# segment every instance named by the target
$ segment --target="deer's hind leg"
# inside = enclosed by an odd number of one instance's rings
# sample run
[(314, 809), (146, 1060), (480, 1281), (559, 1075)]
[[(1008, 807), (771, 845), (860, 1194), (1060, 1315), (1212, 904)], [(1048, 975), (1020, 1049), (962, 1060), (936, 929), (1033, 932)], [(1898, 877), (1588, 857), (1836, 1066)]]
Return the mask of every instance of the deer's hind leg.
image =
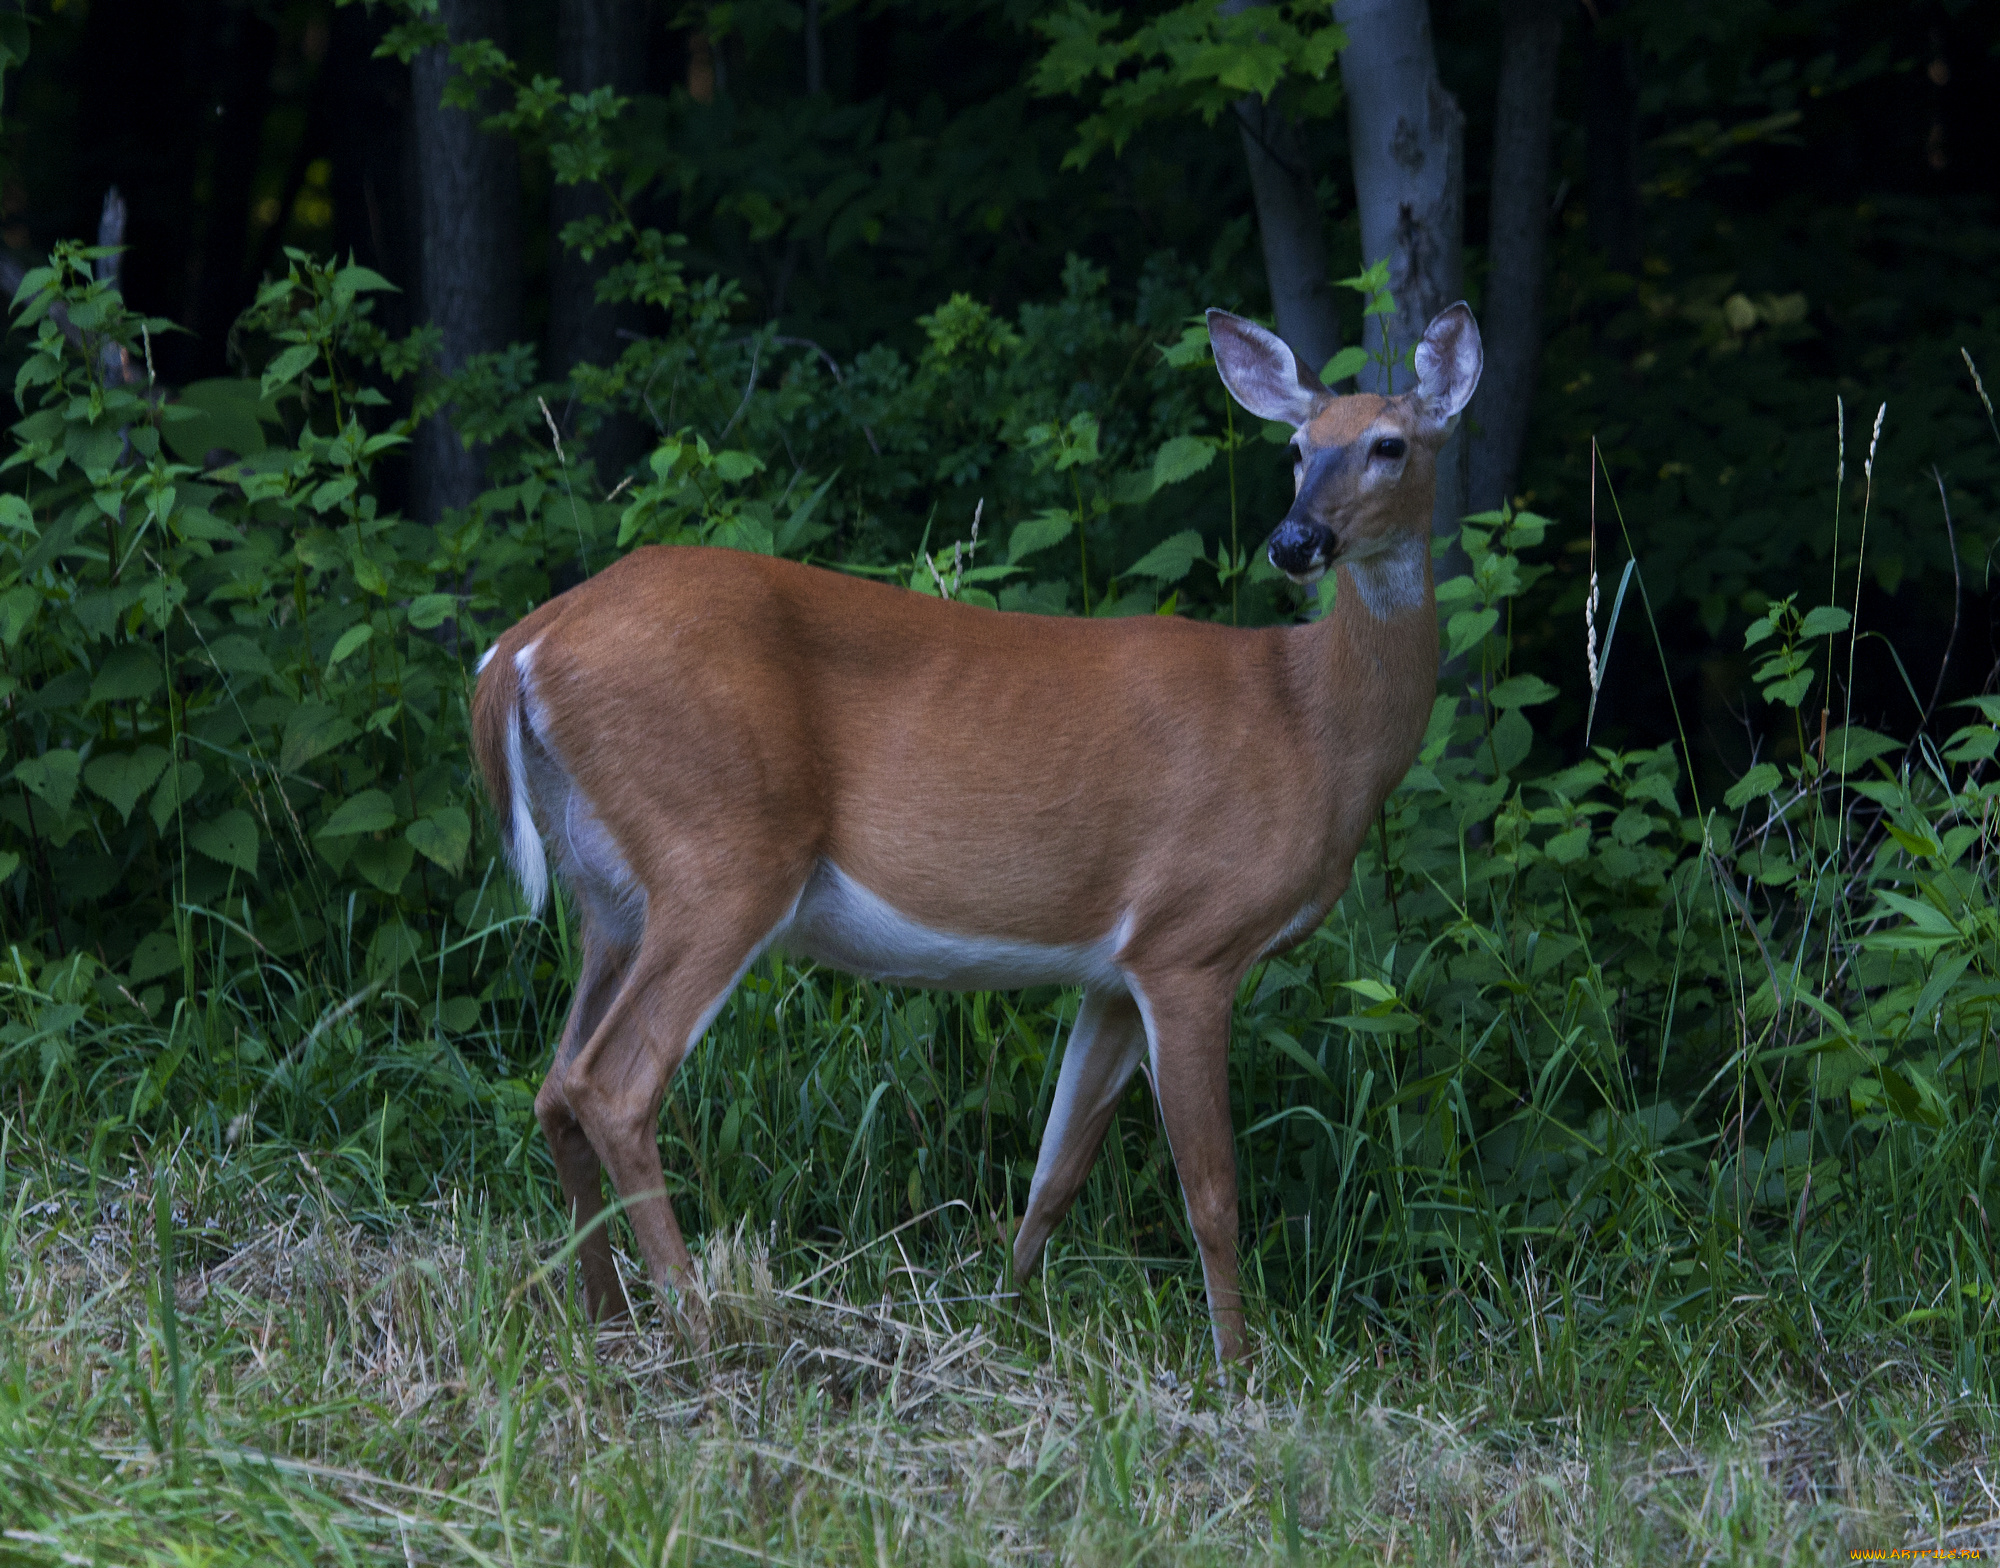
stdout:
[(654, 899), (647, 926), (621, 986), (591, 1033), (562, 1068), (556, 1087), (614, 1182), (655, 1284), (682, 1296), (697, 1340), (704, 1332), (698, 1303), (686, 1300), (695, 1283), (691, 1259), (666, 1190), (658, 1140), (658, 1114), (673, 1077), (742, 976), (789, 915), (803, 878), (791, 878), (781, 887), (769, 884), (680, 899), (667, 918), (660, 917), (662, 900)]
[(573, 1224), (582, 1235), (578, 1250), (586, 1307), (593, 1319), (600, 1321), (627, 1314), (628, 1305), (617, 1276), (607, 1228), (600, 1220), (603, 1208), (602, 1164), (564, 1094), (562, 1084), (575, 1054), (596, 1030), (627, 976), (634, 950), (604, 932), (602, 923), (585, 918), (582, 934), (582, 962), (574, 998), (554, 1060), (535, 1099), (535, 1114), (550, 1148)]

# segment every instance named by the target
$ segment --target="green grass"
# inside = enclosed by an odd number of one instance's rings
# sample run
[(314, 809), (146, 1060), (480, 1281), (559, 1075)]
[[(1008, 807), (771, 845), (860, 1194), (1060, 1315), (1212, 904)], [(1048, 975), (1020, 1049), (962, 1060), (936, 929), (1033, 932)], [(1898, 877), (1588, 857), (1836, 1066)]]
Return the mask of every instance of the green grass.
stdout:
[[(997, 1245), (920, 1224), (837, 1253), (737, 1227), (712, 1229), (700, 1252), (718, 1327), (713, 1358), (696, 1361), (657, 1319), (642, 1285), (636, 1325), (596, 1336), (580, 1319), (553, 1216), (457, 1191), (359, 1223), (310, 1150), (251, 1144), (219, 1159), (188, 1147), (93, 1170), (9, 1121), (0, 1346), (0, 1562), (186, 1563), (394, 1561), (472, 1563), (1277, 1562), (1820, 1563), (1859, 1547), (2000, 1547), (1993, 1407), (1956, 1392), (1936, 1353), (1893, 1336), (1849, 1333), (1838, 1351), (1808, 1367), (1750, 1350), (1771, 1333), (1769, 1298), (1740, 1300), (1685, 1369), (1650, 1339), (1624, 1404), (1582, 1397), (1639, 1329), (1582, 1331), (1573, 1281), (1525, 1270), (1506, 1293), (1522, 1310), (1468, 1335), (1440, 1313), (1430, 1335), (1324, 1333), (1313, 1313), (1262, 1304), (1253, 1360), (1232, 1385), (1215, 1378), (1191, 1267), (1102, 1253), (1084, 1227), (1061, 1238), (1046, 1287), (1008, 1294)], [(1703, 1354), (1740, 1356), (1722, 1399), (1698, 1366)]]

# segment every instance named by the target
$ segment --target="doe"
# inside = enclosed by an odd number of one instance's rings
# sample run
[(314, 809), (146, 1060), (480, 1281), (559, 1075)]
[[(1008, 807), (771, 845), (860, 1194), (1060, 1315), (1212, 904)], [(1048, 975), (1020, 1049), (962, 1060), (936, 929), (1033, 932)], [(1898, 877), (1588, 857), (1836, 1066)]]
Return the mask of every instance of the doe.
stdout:
[(1292, 425), (1295, 500), (1267, 545), (1272, 564), (1302, 583), (1338, 572), (1336, 604), (1315, 624), (1251, 630), (1161, 616), (1102, 621), (992, 612), (778, 559), (709, 548), (642, 548), (508, 629), (484, 659), (473, 705), (474, 743), (507, 854), (534, 909), (548, 893), (549, 851), (580, 915), (582, 960), (574, 1003), (536, 1106), (576, 1225), (587, 1305), (604, 1317), (624, 1302), (600, 1214), (607, 1166), (655, 1283), (680, 1294), (693, 1290), (691, 1260), (664, 1188), (656, 1119), (672, 1078), (751, 964), (769, 948), (895, 983), (962, 989), (1057, 984), (1083, 987), (1013, 1253), (1018, 1274), (1028, 1276), (1092, 1166), (1123, 1087), (1146, 1059), (1203, 1266), (1216, 1350), (1225, 1361), (1247, 1350), (1236, 1255), (1237, 1183), (1226, 1064), (1232, 1002), (1251, 965), (1306, 938), (1348, 886), (1354, 856), (1377, 809), (1414, 761), (1436, 690), (1438, 639), (1429, 547), (1437, 455), (1479, 379), (1479, 331), (1462, 303), (1436, 317), (1416, 350), (1416, 386), (1399, 396), (1333, 395), (1271, 332), (1221, 310), (1207, 316), (1213, 350), (1227, 390), (1255, 416)]

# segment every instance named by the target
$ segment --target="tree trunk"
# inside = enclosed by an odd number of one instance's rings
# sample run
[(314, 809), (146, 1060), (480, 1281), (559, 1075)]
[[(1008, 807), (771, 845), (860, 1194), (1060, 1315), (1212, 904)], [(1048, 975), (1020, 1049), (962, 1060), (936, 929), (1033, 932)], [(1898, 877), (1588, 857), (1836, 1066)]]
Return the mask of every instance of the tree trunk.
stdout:
[[(556, 184), (551, 191), (550, 318), (550, 370), (565, 377), (576, 364), (611, 365), (626, 347), (619, 329), (636, 330), (641, 323), (632, 309), (597, 302), (596, 285), (617, 258), (601, 250), (589, 261), (563, 245), (560, 235), (566, 223), (606, 214), (607, 204), (601, 188), (591, 184)], [(558, 0), (557, 70), (566, 91), (585, 93), (607, 85), (620, 96), (628, 98), (643, 88), (646, 7), (637, 0)], [(607, 489), (643, 449), (643, 433), (635, 420), (613, 417), (600, 428), (588, 448), (600, 482)], [(558, 410), (566, 434), (573, 422), (571, 410)]]
[(252, 291), (245, 278), (253, 188), (262, 156), (264, 131), (271, 100), (271, 77), (278, 53), (278, 30), (247, 7), (224, 16), (217, 41), (226, 50), (221, 81), (216, 92), (216, 114), (210, 125), (209, 193), (198, 255), (198, 282), (192, 326), (199, 370), (204, 376), (228, 373), (228, 336), (238, 314), (251, 303)]
[(1469, 416), (1472, 440), (1467, 510), (1495, 510), (1513, 495), (1533, 405), (1541, 342), (1541, 296), (1549, 218), (1548, 171), (1557, 69), (1566, 0), (1505, 0), (1496, 111), (1487, 284), (1483, 303), (1484, 374)]
[[(1387, 257), (1395, 313), (1369, 319), (1383, 325), (1395, 364), (1392, 378), (1372, 362), (1358, 378), (1362, 391), (1406, 391), (1415, 381), (1409, 358), (1433, 315), (1461, 297), (1463, 269), (1463, 114), (1437, 75), (1426, 0), (1336, 0), (1335, 16), (1350, 40), (1340, 57), (1365, 263)], [(1455, 539), (1465, 497), (1464, 435), (1461, 429), (1439, 455), (1433, 531)], [(1378, 352), (1383, 345), (1365, 341), (1363, 346)]]
[(1590, 234), (1611, 267), (1629, 273), (1638, 269), (1642, 248), (1638, 170), (1638, 83), (1629, 42), (1615, 30), (1616, 5), (1610, 0), (1598, 0), (1596, 17), (1587, 25), (1585, 75), (1586, 174), (1585, 196)]
[[(452, 74), (446, 48), (423, 50), (412, 63), (421, 260), (422, 311), (442, 332), (441, 370), (455, 374), (471, 356), (503, 349), (516, 333), (520, 303), (519, 176), (514, 148), (509, 140), (478, 128), (489, 107), (473, 112), (441, 106), (441, 96)], [(466, 449), (449, 422), (450, 406), (417, 429), (413, 454), (416, 515), (436, 522), (446, 509), (467, 507), (483, 487), (484, 452)], [(439, 15), (453, 44), (482, 37), (504, 39), (503, 0), (440, 0)]]
[[(1278, 332), (1304, 364), (1318, 372), (1340, 348), (1340, 323), (1324, 244), (1322, 215), (1304, 141), (1297, 126), (1277, 108), (1252, 94), (1237, 100), (1234, 109), (1251, 180), (1259, 232)], [(1232, 15), (1248, 9), (1256, 0), (1223, 0), (1222, 11)]]

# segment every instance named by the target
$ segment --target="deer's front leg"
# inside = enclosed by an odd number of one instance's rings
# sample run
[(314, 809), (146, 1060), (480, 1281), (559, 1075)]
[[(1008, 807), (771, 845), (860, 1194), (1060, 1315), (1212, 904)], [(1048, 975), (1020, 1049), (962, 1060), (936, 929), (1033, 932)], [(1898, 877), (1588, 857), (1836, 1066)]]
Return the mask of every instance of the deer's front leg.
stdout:
[(1149, 1039), (1154, 1087), (1202, 1263), (1218, 1358), (1226, 1364), (1247, 1354), (1237, 1257), (1237, 1177), (1227, 1071), (1229, 1022), (1236, 984), (1206, 974), (1155, 976), (1138, 986)]
[(1042, 1138), (1027, 1207), (1016, 1236), (1013, 1253), (1016, 1277), (1025, 1279), (1038, 1267), (1048, 1236), (1066, 1214), (1096, 1160), (1117, 1103), (1145, 1049), (1145, 1032), (1136, 1003), (1127, 993), (1086, 990), (1065, 1050), (1056, 1090)]

